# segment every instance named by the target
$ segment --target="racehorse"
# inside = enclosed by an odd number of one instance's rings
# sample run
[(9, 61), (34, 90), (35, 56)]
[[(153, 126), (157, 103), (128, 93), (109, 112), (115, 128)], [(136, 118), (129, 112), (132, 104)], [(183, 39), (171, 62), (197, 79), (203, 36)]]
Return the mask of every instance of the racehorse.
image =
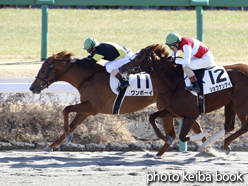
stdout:
[[(64, 134), (52, 144), (48, 147), (47, 147), (42, 150), (50, 151), (61, 144), (65, 138), (69, 141), (71, 140), (70, 134), (88, 117), (91, 115), (96, 115), (97, 113), (112, 114), (112, 110), (113, 104), (116, 98), (116, 94), (113, 93), (110, 87), (109, 82), (110, 75), (106, 71), (104, 66), (97, 64), (89, 67), (85, 67), (75, 64), (70, 63), (70, 59), (75, 54), (64, 51), (45, 59), (39, 71), (35, 80), (29, 89), (34, 93), (39, 94), (44, 89), (48, 87), (53, 83), (57, 81), (64, 81), (70, 84), (76, 88), (80, 94), (80, 99), (81, 103), (65, 107), (63, 111), (64, 121)], [(122, 114), (135, 112), (155, 102), (157, 103), (157, 109), (162, 109), (163, 108), (158, 98), (157, 90), (154, 88), (154, 96), (141, 96), (135, 97), (129, 96), (124, 99), (119, 113)], [(173, 114), (171, 117), (163, 118), (162, 121), (165, 132), (167, 136), (171, 136), (173, 138), (165, 137), (162, 133), (158, 136), (165, 141), (165, 144), (158, 153), (160, 157), (169, 147), (176, 135), (173, 123)], [(202, 132), (201, 125), (196, 121), (191, 129), (197, 134)], [(68, 115), (71, 112), (76, 112), (76, 116), (69, 126)], [(154, 128), (155, 131), (161, 131), (157, 128)], [(202, 139), (203, 143), (206, 139), (205, 137)]]
[[(131, 61), (118, 69), (122, 73), (132, 71), (138, 72), (143, 71), (150, 73), (151, 79), (155, 88), (156, 86), (164, 109), (157, 112), (151, 115), (150, 123), (154, 126), (156, 117), (166, 117), (171, 114), (183, 118), (183, 123), (179, 137), (181, 141), (185, 142), (196, 138), (186, 137), (193, 124), (199, 115), (199, 110), (197, 104), (197, 98), (190, 92), (185, 90), (183, 71), (180, 65), (176, 66), (173, 60), (168, 59), (168, 53), (162, 45), (154, 44), (155, 45), (150, 45), (143, 49), (133, 57)], [(224, 66), (228, 74), (233, 87), (205, 95), (205, 114), (225, 106), (225, 121), (224, 128), (213, 137), (211, 142), (210, 137), (203, 145), (203, 147), (209, 145), (207, 142), (211, 143), (234, 129), (236, 113), (242, 123), (242, 127), (224, 140), (224, 149), (227, 155), (231, 150), (230, 145), (234, 139), (248, 131), (248, 119), (247, 115), (248, 111), (248, 66), (244, 64), (232, 65)]]

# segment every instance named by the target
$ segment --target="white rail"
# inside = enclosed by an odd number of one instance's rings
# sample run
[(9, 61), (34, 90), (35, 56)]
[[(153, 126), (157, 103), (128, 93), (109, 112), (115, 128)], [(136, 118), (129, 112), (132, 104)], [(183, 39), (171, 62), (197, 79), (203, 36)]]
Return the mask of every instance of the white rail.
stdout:
[[(32, 93), (29, 89), (31, 85), (34, 80), (34, 78), (0, 78), (0, 93)], [(49, 86), (49, 88), (43, 90), (42, 93), (78, 93), (77, 89), (71, 85), (67, 83), (64, 83), (58, 82)]]

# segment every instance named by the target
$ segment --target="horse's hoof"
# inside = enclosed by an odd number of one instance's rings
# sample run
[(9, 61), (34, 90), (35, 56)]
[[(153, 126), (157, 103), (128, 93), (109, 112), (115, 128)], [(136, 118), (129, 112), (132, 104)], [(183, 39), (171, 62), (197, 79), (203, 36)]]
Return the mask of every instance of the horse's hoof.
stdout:
[(205, 147), (201, 147), (201, 146), (196, 150), (199, 152), (204, 152), (205, 151)]
[(231, 150), (231, 148), (229, 146), (228, 149), (225, 151), (226, 155), (230, 155), (229, 154)]
[(70, 135), (66, 137), (66, 143), (70, 143), (72, 139), (72, 136)]
[(207, 146), (205, 149), (206, 152), (209, 153), (213, 152), (212, 146)]
[(154, 158), (155, 159), (162, 159), (162, 156), (155, 155)]
[(54, 150), (52, 149), (48, 146), (44, 148), (43, 147), (43, 151), (50, 152), (52, 152)]
[(172, 144), (172, 138), (169, 136), (167, 136), (167, 142), (166, 143), (168, 144)]

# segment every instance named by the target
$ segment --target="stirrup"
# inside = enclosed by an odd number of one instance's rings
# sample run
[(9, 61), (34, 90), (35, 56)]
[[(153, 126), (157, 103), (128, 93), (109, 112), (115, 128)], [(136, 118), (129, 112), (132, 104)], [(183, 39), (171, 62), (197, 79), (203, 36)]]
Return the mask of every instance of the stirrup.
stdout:
[(130, 85), (129, 81), (127, 81), (122, 83), (118, 86), (117, 91), (119, 91), (125, 88), (130, 86)]
[(200, 92), (200, 88), (197, 88), (196, 86), (196, 88), (192, 86), (188, 87), (185, 87), (185, 90), (190, 91), (195, 91), (193, 92), (199, 93)]

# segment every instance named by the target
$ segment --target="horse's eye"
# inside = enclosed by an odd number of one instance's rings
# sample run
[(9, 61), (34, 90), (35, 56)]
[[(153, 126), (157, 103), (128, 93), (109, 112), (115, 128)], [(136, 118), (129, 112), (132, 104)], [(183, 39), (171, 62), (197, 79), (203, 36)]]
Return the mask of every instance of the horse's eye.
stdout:
[(41, 69), (42, 70), (40, 71), (43, 75), (46, 71), (43, 69)]

